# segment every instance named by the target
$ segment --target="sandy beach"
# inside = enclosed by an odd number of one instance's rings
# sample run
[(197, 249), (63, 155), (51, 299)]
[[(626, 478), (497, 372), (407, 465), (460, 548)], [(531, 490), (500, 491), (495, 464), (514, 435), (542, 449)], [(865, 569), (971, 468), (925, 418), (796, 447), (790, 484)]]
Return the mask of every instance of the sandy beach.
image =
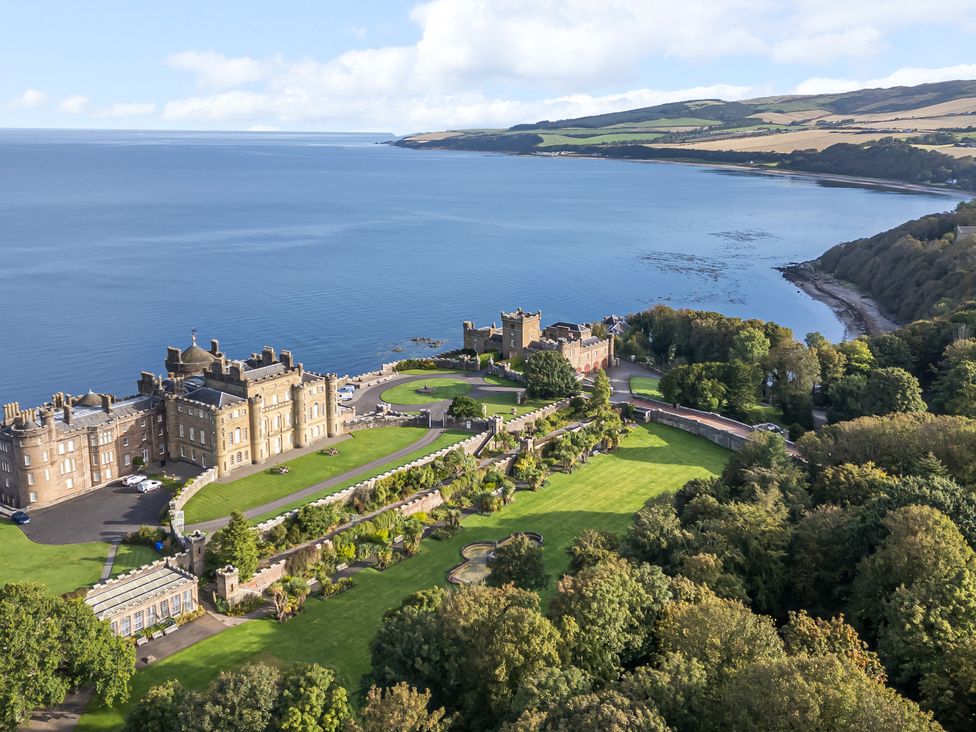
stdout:
[(831, 276), (817, 270), (809, 263), (801, 263), (779, 268), (785, 278), (811, 297), (828, 305), (845, 326), (845, 338), (855, 338), (861, 335), (874, 335), (895, 330), (900, 324), (886, 315), (875, 301), (854, 288), (838, 281)]

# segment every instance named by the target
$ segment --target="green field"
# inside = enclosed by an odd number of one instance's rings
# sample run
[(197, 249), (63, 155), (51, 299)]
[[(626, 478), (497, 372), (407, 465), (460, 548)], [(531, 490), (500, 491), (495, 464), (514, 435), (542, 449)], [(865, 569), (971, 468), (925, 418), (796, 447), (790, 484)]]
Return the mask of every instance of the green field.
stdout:
[[(615, 454), (598, 456), (572, 474), (555, 474), (547, 487), (536, 493), (518, 492), (515, 503), (495, 515), (467, 517), (461, 534), (447, 542), (424, 540), (420, 554), (381, 573), (369, 569), (356, 574), (353, 590), (328, 600), (310, 599), (303, 614), (283, 625), (267, 620), (251, 621), (225, 631), (138, 672), (133, 682), (132, 699), (139, 699), (148, 688), (170, 678), (179, 678), (184, 685), (202, 689), (222, 668), (235, 668), (250, 660), (276, 663), (315, 662), (336, 667), (341, 683), (353, 690), (369, 667), (369, 644), (386, 610), (396, 606), (406, 595), (434, 584), (446, 585), (446, 571), (460, 560), (460, 548), (473, 541), (499, 539), (522, 529), (543, 533), (547, 569), (555, 578), (568, 568), (567, 545), (584, 527), (624, 532), (634, 512), (652, 495), (678, 488), (690, 479), (719, 473), (729, 453), (709, 442), (657, 424), (633, 428)], [(111, 730), (120, 728), (125, 708), (113, 710), (93, 710), (83, 717), (77, 730)]]
[(607, 130), (623, 128), (648, 129), (658, 128), (712, 126), (721, 125), (720, 121), (711, 119), (687, 117), (680, 118), (668, 118), (647, 120), (639, 122), (623, 123), (616, 125), (611, 125), (601, 129), (607, 129)]
[(664, 400), (659, 388), (660, 379), (656, 377), (646, 377), (632, 376), (629, 383), (630, 389), (634, 395), (658, 400)]
[(393, 460), (365, 473), (360, 473), (341, 483), (308, 496), (304, 497), (254, 518), (253, 523), (259, 523), (323, 497), (330, 495), (372, 476), (378, 475), (455, 444), (471, 436), (472, 433), (459, 430), (447, 430), (425, 447), (413, 451), (398, 459)]
[(508, 387), (525, 388), (525, 384), (515, 381), (493, 375), (488, 375), (484, 377), (485, 384)]
[(664, 133), (632, 132), (600, 134), (582, 137), (545, 133), (540, 136), (544, 139), (537, 147), (546, 147), (560, 145), (586, 145), (629, 142), (639, 143), (652, 141), (661, 137)]
[(99, 580), (109, 549), (108, 544), (97, 542), (80, 544), (50, 545), (34, 543), (16, 526), (0, 518), (0, 583), (25, 582), (36, 582), (44, 584), (55, 594), (69, 592), (85, 585), (91, 585)]
[[(433, 378), (424, 380), (415, 380), (400, 384), (385, 391), (381, 394), (381, 399), (390, 404), (404, 405), (427, 404), (438, 401), (449, 400), (457, 396), (468, 394), (471, 390), (471, 385), (463, 381), (446, 378)], [(433, 393), (417, 393), (423, 386), (428, 386), (433, 389)]]
[[(508, 417), (517, 417), (546, 405), (550, 401), (537, 399), (527, 399), (520, 405), (516, 405), (516, 392), (494, 392), (489, 396), (478, 396), (476, 400), (486, 406), (488, 416), (498, 414)], [(511, 414), (514, 407), (515, 415)]]
[(283, 497), (319, 482), (360, 467), (372, 461), (407, 447), (421, 439), (428, 430), (421, 427), (385, 427), (360, 431), (336, 445), (339, 452), (338, 456), (327, 456), (314, 452), (283, 463), (289, 467), (289, 473), (284, 475), (273, 474), (267, 470), (227, 483), (215, 483), (205, 487), (187, 503), (184, 510), (186, 524), (193, 524), (223, 517), (235, 510), (243, 511)]
[(115, 558), (112, 569), (111, 576), (114, 577), (134, 569), (162, 558), (162, 556), (152, 548), (144, 545), (126, 544), (121, 544)]

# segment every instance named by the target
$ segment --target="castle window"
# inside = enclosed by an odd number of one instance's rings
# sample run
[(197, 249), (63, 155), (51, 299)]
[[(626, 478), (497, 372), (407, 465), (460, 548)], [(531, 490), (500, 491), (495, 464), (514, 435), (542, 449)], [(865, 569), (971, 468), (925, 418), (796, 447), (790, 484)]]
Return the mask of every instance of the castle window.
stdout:
[(73, 489), (73, 478), (68, 478), (65, 483), (66, 489), (71, 490)]
[(191, 426), (189, 429), (189, 434), (190, 440), (194, 440), (195, 438), (195, 428)]
[(60, 455), (64, 455), (65, 453), (65, 444), (63, 443), (59, 443), (58, 446), (58, 454)]
[(67, 448), (68, 452), (73, 452), (75, 448), (73, 440), (68, 440), (67, 444)]
[(112, 471), (110, 468), (106, 468), (104, 472), (105, 481), (106, 480), (111, 480), (112, 478)]
[(44, 473), (44, 478), (45, 482), (51, 481), (50, 480), (50, 470), (49, 468), (45, 468)]
[(123, 447), (127, 447), (129, 444), (129, 442), (128, 437), (124, 437), (123, 440)]
[(160, 415), (157, 415), (157, 423), (161, 423), (163, 419), (163, 415), (162, 414), (158, 414)]
[(28, 473), (27, 476), (27, 482), (28, 486), (33, 486), (35, 482), (33, 473)]
[(182, 437), (184, 436), (184, 427), (183, 425), (179, 425), (179, 436)]
[(125, 466), (129, 466), (131, 464), (130, 455), (126, 454), (124, 457), (124, 464)]
[(29, 502), (33, 503), (37, 501), (37, 496), (36, 492), (30, 492), (29, 495)]
[(23, 456), (24, 464), (26, 466), (30, 466), (31, 464), (31, 457), (28, 453)]
[(206, 443), (206, 438), (205, 440), (206, 435), (205, 431), (201, 430), (200, 433), (200, 440), (201, 444), (205, 445)]
[(93, 472), (93, 481), (96, 483), (100, 482), (101, 478), (100, 472), (96, 470), (96, 471)]

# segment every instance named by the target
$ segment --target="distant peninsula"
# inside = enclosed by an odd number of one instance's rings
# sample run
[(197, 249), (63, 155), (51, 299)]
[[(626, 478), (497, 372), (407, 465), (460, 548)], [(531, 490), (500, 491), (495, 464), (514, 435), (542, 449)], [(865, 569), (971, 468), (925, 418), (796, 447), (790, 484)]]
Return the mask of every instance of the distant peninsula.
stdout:
[(447, 149), (562, 156), (578, 156), (745, 166), (766, 171), (823, 174), (893, 182), (960, 191), (976, 191), (976, 79), (881, 89), (865, 89), (841, 94), (770, 97), (733, 102), (716, 99), (693, 100), (580, 118), (522, 124), (505, 129), (451, 130), (408, 135), (390, 144), (415, 149)]

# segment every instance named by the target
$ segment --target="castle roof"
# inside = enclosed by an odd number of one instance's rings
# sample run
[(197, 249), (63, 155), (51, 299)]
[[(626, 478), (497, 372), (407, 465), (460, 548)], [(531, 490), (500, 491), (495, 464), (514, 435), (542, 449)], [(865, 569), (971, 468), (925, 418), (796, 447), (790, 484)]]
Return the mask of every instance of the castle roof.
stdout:
[(90, 389), (87, 394), (80, 398), (75, 404), (76, 406), (95, 407), (101, 407), (101, 397)]
[(193, 365), (201, 365), (206, 366), (213, 362), (215, 358), (213, 354), (198, 345), (195, 342), (181, 353), (181, 359), (184, 364)]
[(197, 402), (220, 408), (238, 403), (245, 402), (243, 398), (232, 394), (207, 387), (201, 387), (191, 392), (184, 398)]

